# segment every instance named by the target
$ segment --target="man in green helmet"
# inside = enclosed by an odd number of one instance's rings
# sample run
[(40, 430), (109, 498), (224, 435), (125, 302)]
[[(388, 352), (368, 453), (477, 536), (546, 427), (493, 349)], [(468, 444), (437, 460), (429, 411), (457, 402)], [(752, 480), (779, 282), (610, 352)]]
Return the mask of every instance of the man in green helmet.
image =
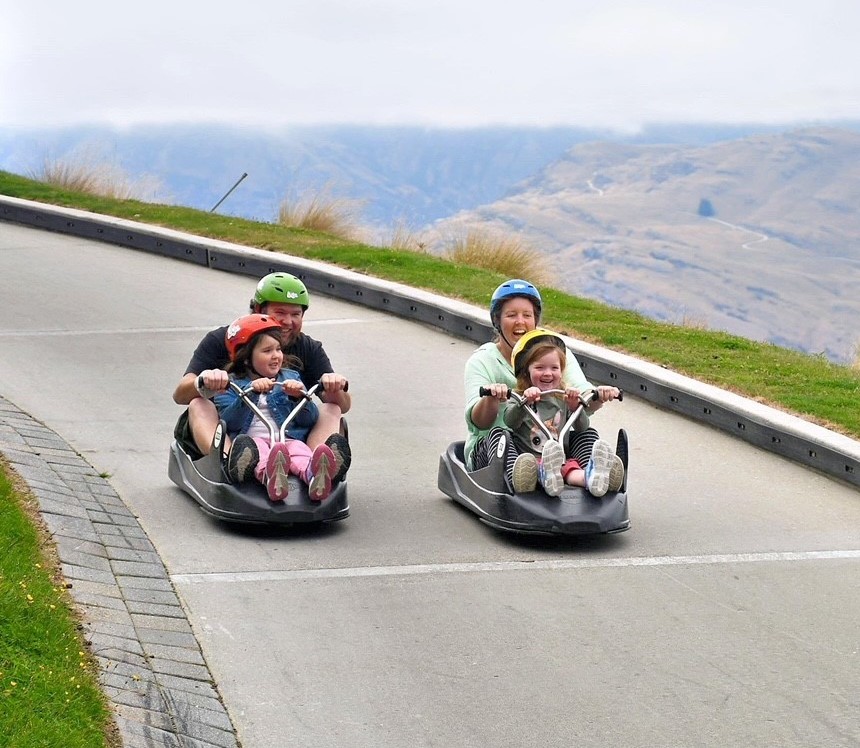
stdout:
[[(319, 417), (306, 442), (312, 449), (325, 442), (332, 450), (339, 466), (334, 481), (342, 480), (351, 462), (349, 443), (340, 433), (341, 416), (349, 410), (351, 401), (345, 377), (335, 373), (321, 343), (302, 332), (304, 314), (309, 305), (308, 293), (303, 281), (288, 273), (275, 272), (260, 279), (250, 303), (250, 312), (270, 315), (281, 324), (286, 354), (295, 356), (301, 363), (300, 375), (306, 389), (321, 381)], [(173, 395), (175, 403), (189, 406), (177, 423), (174, 436), (193, 459), (208, 453), (219, 419), (217, 411), (209, 395), (226, 389), (229, 376), (224, 368), (230, 360), (226, 345), (226, 325), (208, 332), (198, 345)], [(242, 456), (231, 455), (231, 463), (235, 463)], [(198, 379), (202, 379), (203, 387), (198, 389)]]

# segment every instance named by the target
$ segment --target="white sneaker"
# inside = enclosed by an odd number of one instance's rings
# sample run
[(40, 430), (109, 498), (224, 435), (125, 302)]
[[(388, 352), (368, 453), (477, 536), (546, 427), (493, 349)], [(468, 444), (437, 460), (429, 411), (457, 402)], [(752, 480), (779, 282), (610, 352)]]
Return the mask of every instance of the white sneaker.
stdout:
[(550, 496), (559, 496), (563, 491), (565, 484), (561, 472), (565, 459), (564, 449), (559, 442), (551, 439), (544, 444), (539, 469), (539, 478), (545, 492)]
[(602, 497), (608, 492), (610, 476), (614, 463), (615, 452), (608, 442), (598, 439), (593, 446), (590, 460), (585, 470), (586, 487), (591, 494), (596, 497)]

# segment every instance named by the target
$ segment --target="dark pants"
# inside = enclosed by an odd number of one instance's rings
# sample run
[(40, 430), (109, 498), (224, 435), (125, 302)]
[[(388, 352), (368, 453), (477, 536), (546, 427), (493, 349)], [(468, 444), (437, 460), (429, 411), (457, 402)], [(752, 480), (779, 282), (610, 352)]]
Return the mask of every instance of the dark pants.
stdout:
[(197, 447), (190, 427), (188, 409), (186, 409), (179, 417), (174, 429), (174, 437), (177, 442), (193, 461), (203, 456)]

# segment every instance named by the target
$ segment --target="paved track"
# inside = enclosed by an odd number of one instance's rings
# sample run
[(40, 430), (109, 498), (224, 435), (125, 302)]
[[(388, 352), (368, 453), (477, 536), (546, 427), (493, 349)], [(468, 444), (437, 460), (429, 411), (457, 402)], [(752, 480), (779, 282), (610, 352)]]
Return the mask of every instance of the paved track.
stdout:
[(355, 404), (348, 418), (355, 457), (349, 485), (352, 517), (328, 530), (294, 533), (228, 528), (208, 518), (166, 478), (167, 445), (178, 410), (169, 396), (202, 332), (246, 310), (253, 280), (86, 241), (0, 223), (0, 394), (56, 431), (109, 479), (145, 529), (169, 570), (244, 748), (362, 746), (857, 746), (860, 742), (860, 497), (855, 490), (631, 398), (601, 410), (595, 425), (607, 435), (623, 424), (632, 437), (630, 496), (633, 529), (619, 536), (576, 540), (525, 540), (491, 531), (439, 493), (435, 486), (438, 453), (462, 431), (461, 369), (473, 346), (377, 312), (314, 296), (305, 331), (324, 341), (338, 368), (349, 376)]

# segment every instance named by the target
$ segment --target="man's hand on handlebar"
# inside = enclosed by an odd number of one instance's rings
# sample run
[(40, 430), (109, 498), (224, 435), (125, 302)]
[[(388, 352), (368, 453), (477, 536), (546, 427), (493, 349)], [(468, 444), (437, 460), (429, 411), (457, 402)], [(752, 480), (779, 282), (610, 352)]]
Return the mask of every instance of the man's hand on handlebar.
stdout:
[(210, 397), (214, 394), (226, 391), (230, 377), (226, 371), (219, 369), (210, 369), (202, 371), (198, 376), (196, 382), (196, 387), (201, 396), (206, 397)]
[(327, 394), (335, 394), (335, 393), (348, 390), (348, 380), (343, 376), (333, 372), (329, 372), (322, 375), (319, 380), (322, 386), (323, 391)]

